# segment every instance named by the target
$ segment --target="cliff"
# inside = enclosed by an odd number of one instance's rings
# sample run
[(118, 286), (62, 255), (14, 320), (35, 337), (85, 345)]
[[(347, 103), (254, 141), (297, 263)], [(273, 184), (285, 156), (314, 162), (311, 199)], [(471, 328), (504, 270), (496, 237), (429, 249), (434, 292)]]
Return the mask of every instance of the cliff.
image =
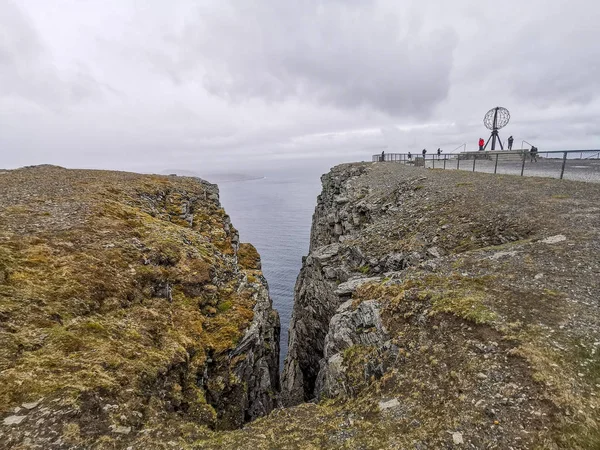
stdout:
[[(600, 289), (598, 284), (600, 239), (600, 185), (543, 179), (412, 168), (397, 164), (343, 164), (322, 177), (323, 188), (313, 218), (310, 248), (297, 281), (287, 357), (282, 378), (282, 396), (287, 406), (318, 400), (277, 413), (287, 436), (280, 448), (293, 448), (312, 428), (310, 445), (323, 448), (520, 448), (600, 448), (599, 414), (600, 402)], [(268, 419), (253, 427), (283, 427)], [(270, 448), (258, 438), (255, 446)]]
[(287, 358), (282, 376), (281, 397), (286, 407), (277, 409), (277, 317), (271, 307), (256, 250), (241, 243), (219, 203), (215, 186), (192, 179), (38, 167), (0, 174), (1, 235), (0, 244), (0, 444), (9, 448), (382, 449), (496, 448), (501, 449), (600, 449), (600, 312), (599, 308), (600, 184), (414, 168), (386, 162), (339, 165), (322, 177), (323, 187), (313, 218), (310, 249), (298, 277)]
[(269, 412), (276, 406), (278, 390), (279, 317), (272, 307), (257, 251), (249, 244), (240, 244), (238, 234), (220, 204), (216, 186), (195, 178), (142, 175), (119, 172), (62, 169), (50, 165), (0, 172), (0, 421), (0, 448), (172, 448), (174, 442), (201, 439), (216, 429), (232, 429)]

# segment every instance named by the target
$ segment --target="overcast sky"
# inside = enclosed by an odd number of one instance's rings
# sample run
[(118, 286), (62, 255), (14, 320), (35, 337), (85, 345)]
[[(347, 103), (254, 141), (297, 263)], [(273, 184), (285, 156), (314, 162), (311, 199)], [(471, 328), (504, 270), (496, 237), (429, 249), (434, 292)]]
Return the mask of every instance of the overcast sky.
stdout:
[(481, 121), (486, 111), (497, 105), (509, 108), (512, 122), (500, 134), (504, 141), (511, 133), (519, 145), (524, 138), (541, 149), (600, 148), (600, 4), (593, 0), (448, 1), (292, 0), (0, 0), (0, 167), (9, 168), (49, 162), (69, 167), (90, 167), (150, 171), (178, 168), (204, 172), (254, 170), (262, 166), (307, 165), (369, 159), (372, 153), (441, 148), (448, 152), (465, 142), (474, 150), (479, 137), (489, 136)]

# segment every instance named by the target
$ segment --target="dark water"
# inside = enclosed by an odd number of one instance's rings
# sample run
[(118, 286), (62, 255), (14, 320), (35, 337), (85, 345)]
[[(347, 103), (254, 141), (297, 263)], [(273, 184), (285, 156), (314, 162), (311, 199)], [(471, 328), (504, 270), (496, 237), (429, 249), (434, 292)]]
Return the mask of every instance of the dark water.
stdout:
[(219, 183), (221, 203), (231, 218), (233, 225), (239, 230), (241, 242), (251, 242), (261, 254), (263, 271), (268, 282), (274, 306), (279, 312), (282, 326), (280, 364), (287, 353), (288, 331), (293, 304), (293, 291), (295, 282), (301, 266), (301, 258), (308, 253), (310, 228), (317, 196), (321, 189), (319, 177), (320, 171), (307, 174), (276, 173), (268, 176), (264, 179)]

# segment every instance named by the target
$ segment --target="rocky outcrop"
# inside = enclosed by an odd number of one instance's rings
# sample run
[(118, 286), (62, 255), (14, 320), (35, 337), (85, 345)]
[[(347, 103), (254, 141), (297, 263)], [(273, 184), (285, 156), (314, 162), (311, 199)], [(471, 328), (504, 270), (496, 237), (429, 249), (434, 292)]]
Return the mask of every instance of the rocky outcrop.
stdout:
[[(322, 177), (323, 187), (313, 218), (310, 248), (297, 281), (287, 357), (282, 378), (282, 397), (287, 405), (303, 404), (278, 413), (244, 434), (256, 447), (267, 442), (260, 437), (268, 429), (282, 447), (293, 446), (309, 434), (314, 445), (323, 448), (452, 448), (464, 445), (474, 448), (528, 448), (593, 449), (600, 445), (597, 354), (600, 337), (600, 296), (593, 275), (600, 272), (598, 263), (600, 216), (593, 199), (600, 197), (599, 185), (513, 177), (501, 177), (456, 171), (430, 171), (395, 164), (343, 164)], [(224, 440), (226, 448), (234, 448), (239, 436), (235, 433)]]
[(195, 178), (142, 175), (118, 172), (70, 170), (44, 165), (5, 172), (0, 179), (0, 393), (0, 448), (157, 448), (186, 436), (198, 436), (210, 429), (233, 429), (268, 413), (278, 405), (279, 318), (272, 304), (256, 250), (249, 244), (240, 244), (238, 234), (220, 204), (217, 186)]
[(309, 254), (305, 259), (295, 287), (294, 308), (290, 324), (288, 354), (285, 361), (282, 377), (282, 397), (284, 404), (291, 405), (314, 398), (314, 391), (321, 360), (324, 356), (324, 344), (331, 318), (339, 306), (344, 302), (345, 294), (338, 295), (336, 289), (340, 281), (347, 282), (355, 271), (364, 264), (365, 260), (360, 248), (340, 245), (340, 237), (348, 234), (353, 228), (360, 225), (360, 215), (344, 209), (341, 215), (338, 206), (347, 204), (349, 192), (353, 189), (347, 181), (363, 173), (366, 168), (359, 166), (353, 170), (334, 172), (322, 176), (323, 192), (318, 198), (312, 224)]
[[(320, 362), (320, 366), (316, 384), (315, 391), (320, 396), (332, 398), (351, 394), (351, 386), (345, 383), (344, 351), (357, 346), (365, 346), (381, 349), (389, 339), (386, 329), (382, 322), (379, 302), (372, 300), (362, 302), (354, 309), (352, 300), (348, 300), (340, 306), (331, 320), (325, 342), (323, 357)], [(364, 370), (370, 375), (383, 375), (384, 367), (376, 368), (365, 366)]]

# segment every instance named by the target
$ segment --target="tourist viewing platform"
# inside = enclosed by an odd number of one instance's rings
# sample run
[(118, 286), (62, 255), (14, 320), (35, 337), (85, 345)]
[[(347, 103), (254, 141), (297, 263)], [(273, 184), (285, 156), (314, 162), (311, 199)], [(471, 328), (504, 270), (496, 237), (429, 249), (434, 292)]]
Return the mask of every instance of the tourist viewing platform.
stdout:
[(525, 176), (535, 176), (596, 182), (600, 182), (600, 149), (578, 150), (562, 150), (539, 152), (533, 152), (529, 149), (514, 149), (512, 150), (478, 151), (465, 151), (457, 153), (438, 154), (434, 152), (425, 155), (412, 153), (380, 153), (372, 156), (372, 161), (393, 162), (436, 169), (449, 169), (475, 171), (498, 174), (509, 174)]

